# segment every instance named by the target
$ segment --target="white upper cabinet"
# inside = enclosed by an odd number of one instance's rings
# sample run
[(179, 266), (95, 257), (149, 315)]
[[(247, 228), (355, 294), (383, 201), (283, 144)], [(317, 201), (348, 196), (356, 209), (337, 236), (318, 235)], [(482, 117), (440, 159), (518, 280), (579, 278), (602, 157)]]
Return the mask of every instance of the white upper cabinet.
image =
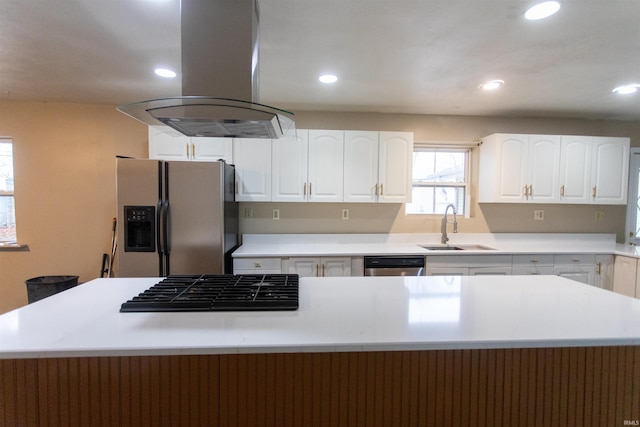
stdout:
[(562, 136), (561, 149), (560, 178), (560, 198), (563, 203), (569, 203), (586, 204), (590, 203), (591, 161), (592, 149), (592, 137), (586, 136)]
[(626, 138), (600, 137), (594, 137), (593, 142), (592, 170), (591, 177), (592, 203), (599, 204), (627, 204), (627, 195), (630, 140)]
[(271, 201), (271, 168), (272, 142), (270, 139), (248, 138), (234, 139), (233, 146), (233, 156), (235, 165), (236, 177), (236, 201)]
[(561, 140), (560, 136), (554, 135), (529, 135), (529, 151), (527, 157), (527, 175), (528, 187), (525, 200), (534, 203), (551, 203), (559, 201), (559, 171), (561, 144)]
[(551, 203), (559, 201), (558, 170), (560, 158), (560, 137), (553, 135), (494, 134), (482, 139), (482, 144), (480, 150), (480, 173), (479, 202)]
[(307, 189), (308, 201), (317, 202), (343, 202), (343, 188), (344, 136), (344, 132), (333, 130), (309, 130), (308, 165), (308, 184)]
[(303, 202), (307, 200), (308, 186), (308, 130), (296, 130), (297, 137), (289, 137), (272, 140), (272, 200), (280, 202)]
[(195, 161), (214, 161), (223, 160), (228, 163), (233, 163), (233, 140), (230, 138), (191, 137), (191, 159)]
[(413, 132), (391, 132), (381, 131), (380, 136), (379, 167), (379, 202), (394, 203), (402, 203), (411, 201), (412, 176)]
[(154, 126), (149, 126), (148, 131), (149, 157), (151, 159), (165, 160), (182, 161), (190, 161), (190, 138), (175, 132), (167, 133)]
[(345, 131), (344, 165), (344, 202), (375, 202), (398, 203), (409, 202), (411, 198), (411, 172), (413, 149), (413, 132), (389, 132)]
[(379, 165), (379, 132), (373, 131), (346, 131), (344, 138), (344, 202), (376, 202), (379, 194), (379, 181), (378, 177)]
[[(375, 202), (397, 203), (408, 202), (411, 198), (411, 172), (413, 149), (413, 132), (350, 131), (334, 130), (308, 130), (298, 129), (295, 136), (271, 140), (257, 139), (233, 139), (232, 158), (236, 168), (238, 190), (236, 196), (237, 201), (309, 202)], [(197, 145), (194, 152), (202, 159), (205, 154)], [(207, 153), (212, 158), (217, 156), (213, 153)]]
[(180, 161), (214, 161), (223, 160), (228, 163), (233, 163), (233, 159), (232, 152), (233, 142), (231, 138), (219, 138), (187, 137), (169, 129), (159, 127), (149, 126), (149, 159)]
[(540, 135), (512, 134), (494, 134), (482, 139), (479, 160), (479, 179), (478, 202), (542, 203), (607, 204), (626, 204), (629, 150), (629, 138), (578, 136)]
[(594, 204), (626, 204), (627, 195), (629, 157), (629, 150), (630, 142), (629, 138), (611, 137), (563, 136), (562, 141), (560, 176), (560, 197), (562, 202), (569, 203)]

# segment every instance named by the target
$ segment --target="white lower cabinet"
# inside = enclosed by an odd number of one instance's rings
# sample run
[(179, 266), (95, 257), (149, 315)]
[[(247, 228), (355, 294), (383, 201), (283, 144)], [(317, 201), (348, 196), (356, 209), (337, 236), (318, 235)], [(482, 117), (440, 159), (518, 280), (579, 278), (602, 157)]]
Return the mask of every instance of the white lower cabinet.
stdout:
[(476, 255), (460, 256), (440, 255), (426, 256), (426, 262), (425, 275), (550, 275), (556, 275), (587, 284), (611, 290), (613, 286), (613, 257), (609, 255), (579, 254), (564, 254), (560, 255), (544, 254), (520, 254), (516, 255)]
[(291, 257), (287, 259), (283, 259), (283, 265), (287, 274), (297, 274), (301, 277), (346, 277), (352, 275), (352, 257)]
[(595, 286), (608, 290), (612, 291), (614, 282), (614, 255), (595, 255), (596, 268), (595, 281)]
[(640, 298), (640, 278), (638, 274), (638, 259), (631, 257), (621, 256), (615, 256), (614, 269), (614, 276), (613, 291), (631, 297)]
[(480, 267), (469, 267), (469, 276), (488, 275), (512, 275), (512, 267), (508, 266), (484, 266)]
[(233, 258), (233, 273), (237, 275), (246, 274), (282, 274), (282, 263), (281, 258), (277, 257), (272, 258)]
[(426, 260), (425, 275), (429, 276), (436, 275), (511, 275), (511, 268), (512, 255), (464, 255), (459, 256), (439, 255), (427, 255)]
[(554, 274), (563, 277), (591, 285), (595, 285), (596, 266), (595, 255), (589, 254), (574, 254), (566, 255), (554, 255)]
[(523, 255), (514, 255), (512, 265), (512, 275), (554, 275), (554, 256), (545, 254), (525, 254)]

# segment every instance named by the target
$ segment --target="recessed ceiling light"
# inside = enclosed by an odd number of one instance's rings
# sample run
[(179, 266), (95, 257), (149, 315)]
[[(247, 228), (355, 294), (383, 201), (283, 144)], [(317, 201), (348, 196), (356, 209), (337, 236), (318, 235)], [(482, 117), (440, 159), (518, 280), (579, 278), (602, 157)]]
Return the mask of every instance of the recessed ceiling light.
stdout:
[(547, 1), (545, 2), (539, 3), (533, 6), (526, 11), (524, 16), (528, 20), (536, 20), (545, 18), (550, 16), (556, 13), (560, 8), (560, 3), (556, 1)]
[(338, 80), (337, 76), (329, 74), (325, 74), (327, 75), (322, 75), (319, 77), (319, 81), (327, 84), (334, 83)]
[(173, 71), (169, 69), (162, 68), (158, 68), (154, 70), (154, 71), (156, 75), (167, 78), (172, 78), (176, 77), (176, 72)]
[(622, 94), (631, 94), (637, 92), (640, 88), (640, 84), (629, 84), (627, 85), (619, 86), (612, 90), (613, 93)]
[(494, 90), (499, 88), (506, 83), (502, 80), (491, 80), (480, 85), (479, 87), (484, 90)]

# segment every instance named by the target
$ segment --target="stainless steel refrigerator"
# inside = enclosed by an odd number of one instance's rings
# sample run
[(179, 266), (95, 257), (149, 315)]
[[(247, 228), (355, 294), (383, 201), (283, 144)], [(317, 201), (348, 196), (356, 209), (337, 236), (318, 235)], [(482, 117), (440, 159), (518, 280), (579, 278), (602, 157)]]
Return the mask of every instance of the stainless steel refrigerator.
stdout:
[(117, 158), (117, 176), (118, 242), (116, 268), (119, 277), (160, 277), (184, 274), (232, 274), (231, 252), (238, 246), (238, 207), (235, 201), (235, 176), (234, 167), (223, 162), (175, 162), (140, 159)]

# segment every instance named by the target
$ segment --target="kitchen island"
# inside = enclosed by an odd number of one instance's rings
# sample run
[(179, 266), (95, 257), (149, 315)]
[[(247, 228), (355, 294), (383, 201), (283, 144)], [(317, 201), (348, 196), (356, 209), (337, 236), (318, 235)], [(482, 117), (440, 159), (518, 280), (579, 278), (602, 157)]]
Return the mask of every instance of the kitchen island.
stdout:
[(97, 279), (0, 317), (0, 419), (7, 425), (42, 425), (45, 418), (53, 425), (345, 425), (623, 425), (624, 420), (640, 420), (640, 301), (554, 276), (333, 278), (304, 278), (300, 280), (300, 309), (280, 312), (119, 313), (120, 304), (152, 285), (157, 279)]

